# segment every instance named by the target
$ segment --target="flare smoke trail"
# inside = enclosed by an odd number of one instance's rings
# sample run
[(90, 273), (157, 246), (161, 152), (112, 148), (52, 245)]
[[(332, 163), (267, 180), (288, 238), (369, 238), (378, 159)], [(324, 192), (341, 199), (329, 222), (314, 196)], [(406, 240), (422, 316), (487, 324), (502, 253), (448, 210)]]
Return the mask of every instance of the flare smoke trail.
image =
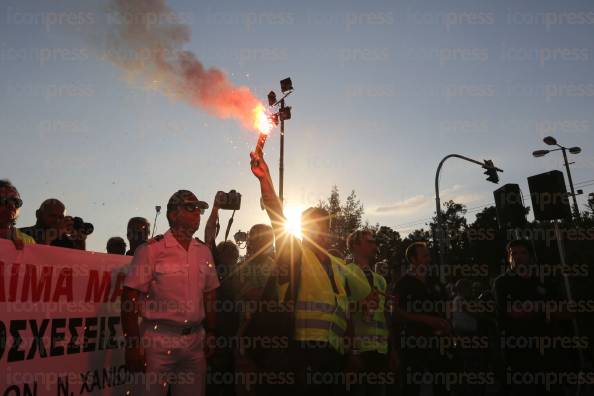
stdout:
[(124, 70), (127, 76), (136, 80), (140, 79), (153, 86), (165, 94), (200, 108), (215, 116), (222, 118), (235, 118), (247, 129), (254, 130), (255, 110), (261, 103), (246, 86), (236, 86), (228, 80), (224, 72), (216, 68), (205, 68), (193, 52), (181, 49), (190, 39), (190, 30), (188, 26), (181, 24), (173, 11), (165, 4), (165, 0), (110, 0), (110, 15), (116, 22), (117, 30), (110, 32), (107, 44), (109, 48), (109, 59)]

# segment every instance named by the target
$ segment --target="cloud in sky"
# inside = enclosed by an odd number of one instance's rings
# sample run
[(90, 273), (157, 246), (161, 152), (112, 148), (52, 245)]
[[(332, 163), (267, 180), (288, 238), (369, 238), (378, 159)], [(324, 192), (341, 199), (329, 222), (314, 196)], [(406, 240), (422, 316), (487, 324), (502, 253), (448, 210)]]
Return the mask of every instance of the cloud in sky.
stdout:
[[(378, 215), (385, 214), (407, 215), (429, 210), (431, 205), (434, 205), (434, 196), (427, 196), (423, 194), (419, 194), (394, 203), (375, 207), (371, 212)], [(471, 192), (465, 193), (462, 185), (457, 184), (450, 187), (443, 189), (440, 194), (442, 202), (452, 200), (458, 203), (467, 204), (476, 202), (485, 199), (483, 195)]]
[(386, 213), (395, 214), (409, 214), (414, 213), (420, 210), (429, 204), (431, 200), (430, 198), (423, 195), (418, 195), (399, 201), (390, 205), (376, 207), (373, 211), (377, 214), (388, 214)]

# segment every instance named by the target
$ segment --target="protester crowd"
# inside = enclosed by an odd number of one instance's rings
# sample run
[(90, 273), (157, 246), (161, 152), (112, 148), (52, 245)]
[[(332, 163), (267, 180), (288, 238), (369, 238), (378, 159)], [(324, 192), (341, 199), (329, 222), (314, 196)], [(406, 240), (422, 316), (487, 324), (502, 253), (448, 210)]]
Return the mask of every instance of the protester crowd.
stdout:
[[(275, 191), (265, 160), (259, 153), (251, 153), (251, 169), (261, 188), (261, 200), (271, 224), (256, 224), (249, 230), (245, 256), (241, 256), (237, 244), (227, 240), (217, 243), (219, 203), (215, 200), (201, 240), (193, 237), (200, 225), (201, 213), (210, 206), (185, 189), (175, 192), (167, 204), (168, 232), (149, 239), (151, 223), (142, 217), (132, 217), (127, 224), (127, 243), (122, 237), (110, 237), (105, 248), (108, 253), (133, 256), (122, 294), (122, 322), (126, 364), (131, 373), (145, 373), (146, 382), (131, 394), (214, 395), (268, 395), (284, 393), (327, 396), (351, 393), (359, 395), (534, 395), (563, 394), (572, 385), (551, 380), (543, 374), (577, 370), (588, 348), (564, 348), (553, 340), (579, 337), (570, 326), (576, 315), (561, 309), (550, 312), (548, 303), (567, 300), (527, 269), (535, 264), (531, 244), (523, 240), (511, 240), (502, 254), (509, 268), (486, 287), (465, 278), (446, 285), (431, 274), (431, 249), (422, 241), (411, 243), (405, 253), (408, 269), (395, 280), (376, 270), (377, 242), (371, 229), (356, 230), (347, 238), (348, 256), (331, 255), (328, 234), (332, 217), (322, 208), (310, 208), (302, 213), (302, 241), (285, 231), (283, 207)], [(33, 243), (84, 250), (87, 236), (92, 233), (92, 226), (79, 218), (65, 216), (65, 204), (54, 198), (45, 200), (36, 211), (36, 224), (22, 228), (15, 227), (22, 201), (16, 187), (4, 179), (0, 183), (0, 238), (12, 240), (18, 250)]]

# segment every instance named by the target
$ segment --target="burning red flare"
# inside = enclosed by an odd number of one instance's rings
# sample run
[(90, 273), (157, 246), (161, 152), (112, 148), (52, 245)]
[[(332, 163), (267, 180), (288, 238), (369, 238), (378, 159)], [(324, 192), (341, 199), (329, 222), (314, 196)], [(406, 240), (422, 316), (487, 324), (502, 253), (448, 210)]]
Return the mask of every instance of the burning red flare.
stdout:
[(254, 115), (254, 127), (259, 133), (267, 135), (269, 134), (273, 126), (269, 116), (264, 107), (260, 102), (253, 111)]

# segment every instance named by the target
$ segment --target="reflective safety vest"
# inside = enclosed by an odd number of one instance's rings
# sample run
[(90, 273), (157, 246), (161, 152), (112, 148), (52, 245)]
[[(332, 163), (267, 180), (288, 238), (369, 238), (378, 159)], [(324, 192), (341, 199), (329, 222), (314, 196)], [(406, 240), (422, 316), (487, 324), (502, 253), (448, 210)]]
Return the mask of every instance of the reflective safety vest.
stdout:
[(348, 301), (345, 289), (345, 280), (342, 267), (344, 264), (340, 259), (330, 256), (333, 277), (336, 288), (335, 292), (328, 273), (313, 252), (306, 248), (302, 248), (301, 275), (295, 310), (295, 339), (301, 341), (315, 341), (328, 342), (330, 346), (340, 353), (344, 353), (344, 338), (347, 328), (347, 317)]
[(372, 271), (374, 289), (383, 293), (379, 295), (378, 307), (374, 307), (373, 313), (370, 318), (363, 309), (359, 309), (352, 313), (353, 335), (353, 349), (358, 350), (361, 352), (373, 351), (385, 354), (388, 352), (388, 341), (389, 331), (384, 313), (385, 303), (385, 295), (387, 284), (385, 278), (377, 273)]

